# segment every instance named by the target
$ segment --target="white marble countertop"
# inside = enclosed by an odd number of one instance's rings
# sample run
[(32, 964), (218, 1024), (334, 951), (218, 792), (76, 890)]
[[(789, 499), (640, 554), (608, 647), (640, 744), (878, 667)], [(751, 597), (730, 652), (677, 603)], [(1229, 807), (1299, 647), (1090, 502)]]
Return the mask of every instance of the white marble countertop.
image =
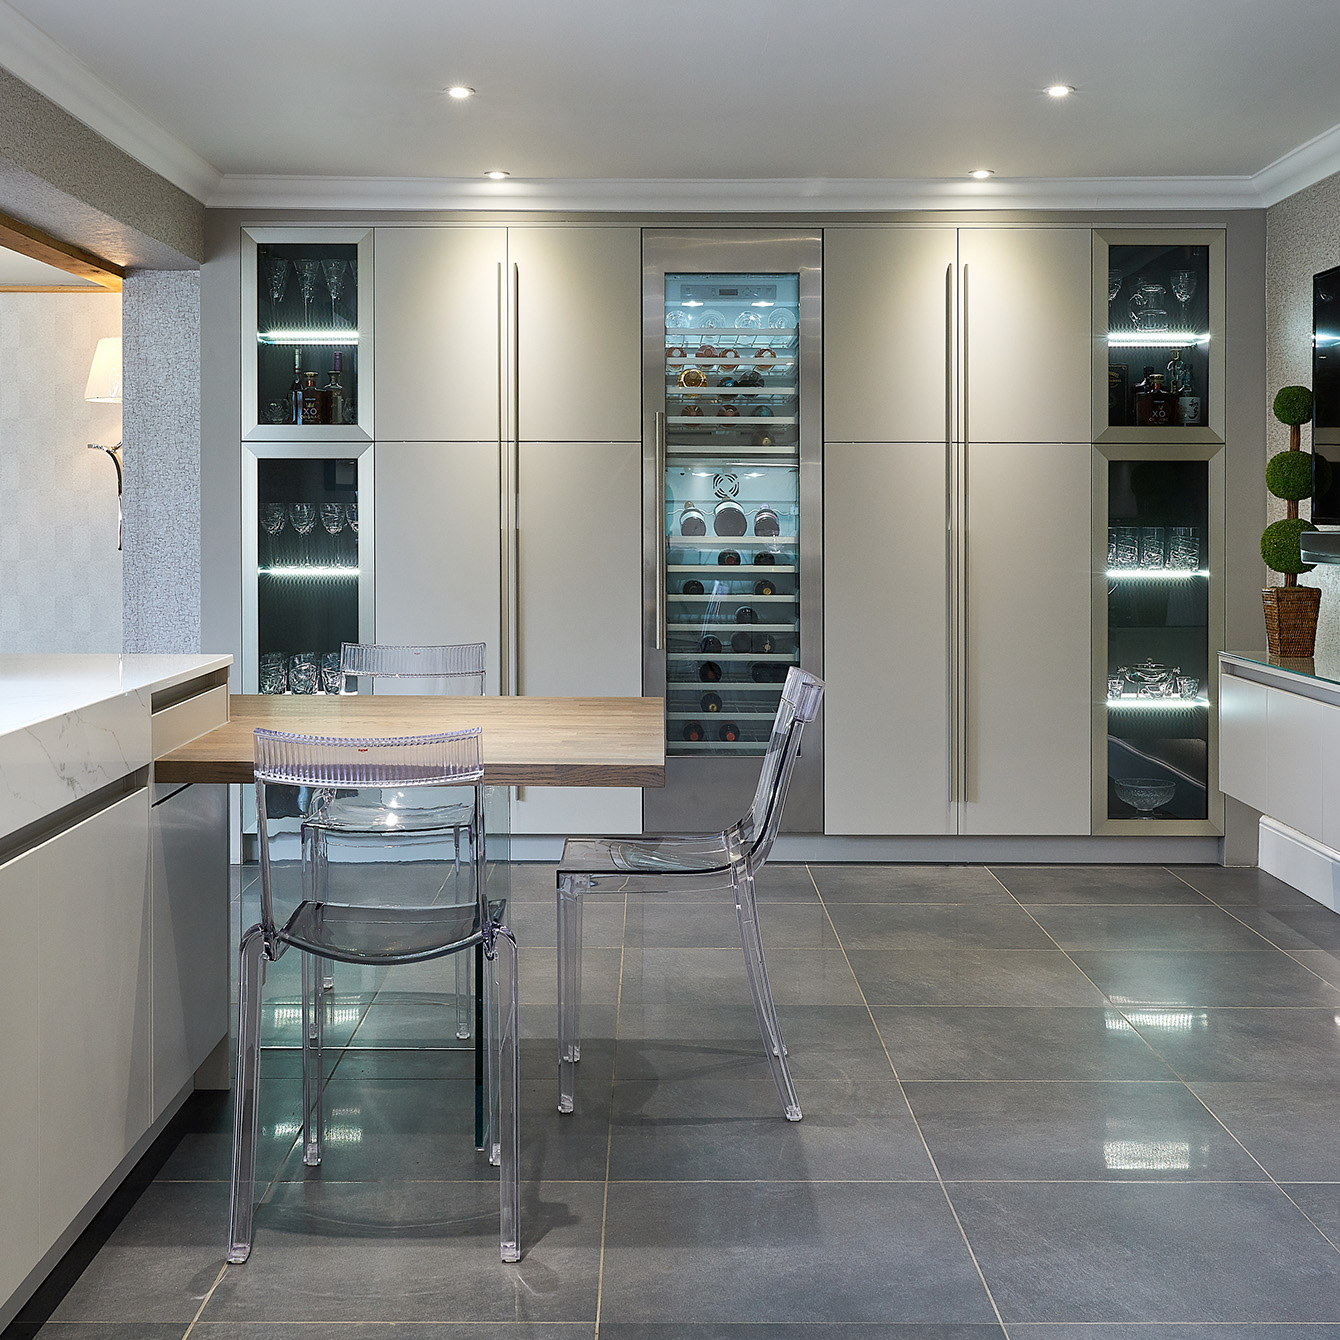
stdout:
[(1219, 656), (1220, 665), (1230, 673), (1317, 700), (1340, 705), (1340, 658), (1322, 656), (1314, 658), (1289, 658), (1273, 656), (1265, 652), (1220, 651)]
[(78, 655), (0, 654), (0, 839), (148, 766), (152, 756), (151, 710), (153, 693), (230, 666), (230, 655)]

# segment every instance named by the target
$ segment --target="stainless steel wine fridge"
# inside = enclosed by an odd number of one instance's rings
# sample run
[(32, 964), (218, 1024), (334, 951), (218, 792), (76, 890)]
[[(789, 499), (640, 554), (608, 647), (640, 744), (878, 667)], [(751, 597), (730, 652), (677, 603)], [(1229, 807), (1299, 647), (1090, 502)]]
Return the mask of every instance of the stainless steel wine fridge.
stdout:
[[(644, 692), (666, 698), (666, 788), (644, 791), (644, 823), (649, 832), (719, 830), (742, 815), (752, 799), (783, 682), (791, 664), (822, 675), (821, 545), (822, 503), (821, 234), (806, 231), (664, 229), (643, 233), (644, 431)], [(784, 828), (794, 832), (822, 832), (822, 722), (807, 738), (791, 787)]]

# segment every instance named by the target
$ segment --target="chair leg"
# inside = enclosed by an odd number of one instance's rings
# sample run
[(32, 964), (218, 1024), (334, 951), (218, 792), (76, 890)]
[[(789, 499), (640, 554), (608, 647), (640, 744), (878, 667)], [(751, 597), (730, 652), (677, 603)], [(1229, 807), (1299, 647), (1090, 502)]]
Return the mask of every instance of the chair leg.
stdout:
[(232, 1175), (230, 1201), (228, 1262), (245, 1263), (251, 1250), (258, 1115), (258, 1094), (264, 940), (259, 925), (250, 928), (242, 937), (239, 978), (239, 1010)]
[(490, 980), (491, 1052), (496, 1087), (491, 1102), (493, 1113), (491, 1139), (499, 1168), (500, 1190), (500, 1251), (503, 1262), (520, 1260), (520, 1208), (519, 1042), (517, 944), (509, 930), (501, 927), (494, 937), (494, 959), (486, 961)]
[(469, 953), (460, 953), (454, 956), (455, 962), (456, 1037), (461, 1040), (469, 1039), (472, 1035), (471, 1016), (473, 1010), (472, 979)]
[[(326, 836), (324, 830), (314, 829), (310, 834), (313, 881), (312, 897), (315, 901), (323, 903), (327, 900), (328, 868)], [(327, 993), (334, 993), (333, 961), (322, 959), (318, 965), (321, 971), (320, 986), (321, 990)]]
[(303, 953), (301, 961), (302, 971), (301, 993), (302, 997), (303, 1160), (305, 1165), (315, 1167), (321, 1163), (323, 1139), (323, 1003), (321, 999), (322, 966), (326, 961), (312, 954)]
[(557, 881), (557, 941), (559, 1080), (559, 1112), (570, 1113), (574, 1110), (575, 1075), (574, 1066), (580, 1059), (580, 1017), (583, 893), (589, 881), (586, 876), (560, 872)]
[(788, 1120), (800, 1121), (802, 1114), (786, 1058), (786, 1050), (775, 1011), (757, 919), (757, 908), (752, 875), (743, 873), (736, 876), (734, 883), (737, 916), (747, 972), (766, 1055)]

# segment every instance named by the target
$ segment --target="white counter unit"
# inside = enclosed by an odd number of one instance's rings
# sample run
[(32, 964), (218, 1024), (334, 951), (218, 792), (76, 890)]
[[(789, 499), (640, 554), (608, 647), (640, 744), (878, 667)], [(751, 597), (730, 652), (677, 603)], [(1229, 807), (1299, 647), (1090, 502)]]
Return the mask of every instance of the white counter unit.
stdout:
[(228, 656), (0, 655), (0, 1008), (11, 1043), (0, 1098), (0, 1205), (0, 1329), (8, 1322), (190, 1092), (198, 1070), (227, 1038), (228, 917), (226, 788), (153, 786), (153, 757), (226, 721)]

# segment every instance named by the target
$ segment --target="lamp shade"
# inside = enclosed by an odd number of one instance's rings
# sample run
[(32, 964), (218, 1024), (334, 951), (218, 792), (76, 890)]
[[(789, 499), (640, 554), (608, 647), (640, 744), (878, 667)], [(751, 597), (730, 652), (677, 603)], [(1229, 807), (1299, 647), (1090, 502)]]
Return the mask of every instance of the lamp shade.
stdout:
[(94, 356), (84, 395), (86, 401), (118, 403), (122, 402), (122, 337), (107, 337), (99, 339)]

